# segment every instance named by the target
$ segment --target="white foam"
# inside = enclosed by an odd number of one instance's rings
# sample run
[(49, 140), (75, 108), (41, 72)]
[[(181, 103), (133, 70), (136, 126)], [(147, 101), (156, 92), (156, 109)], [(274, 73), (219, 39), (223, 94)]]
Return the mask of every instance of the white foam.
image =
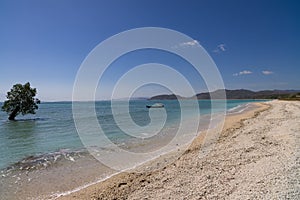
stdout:
[[(50, 199), (57, 199), (60, 197), (72, 194), (86, 188), (104, 181), (116, 175), (127, 171), (132, 170), (146, 163), (154, 160), (160, 157), (161, 156), (165, 155), (169, 153), (177, 151), (175, 150), (177, 149), (173, 149), (169, 151), (168, 151), (149, 159), (137, 164), (130, 168), (124, 169), (118, 172), (112, 174), (104, 178), (102, 178), (93, 182), (88, 183), (84, 185), (78, 187), (72, 190), (71, 190), (64, 192), (59, 193), (55, 193), (50, 196)], [(185, 145), (187, 144), (183, 145), (181, 146), (187, 146)], [(197, 133), (200, 134), (201, 134), (201, 132)], [(36, 198), (39, 199), (41, 198)]]
[[(247, 109), (248, 109), (251, 103), (246, 103), (248, 104), (242, 104), (241, 106), (241, 104), (233, 108), (229, 109), (227, 114), (236, 114), (241, 113)], [(239, 109), (242, 107), (245, 107), (243, 109)], [(238, 111), (235, 111), (236, 110)], [(234, 111), (236, 112), (233, 112)]]

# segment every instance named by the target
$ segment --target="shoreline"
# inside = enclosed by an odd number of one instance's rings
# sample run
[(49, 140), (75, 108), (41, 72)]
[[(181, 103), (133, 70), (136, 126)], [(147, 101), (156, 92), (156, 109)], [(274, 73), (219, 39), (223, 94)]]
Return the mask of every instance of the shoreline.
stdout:
[[(143, 173), (146, 173), (149, 177), (149, 169), (155, 173), (160, 170), (164, 169), (172, 164), (172, 162), (162, 169), (156, 166), (158, 165), (173, 156), (171, 155), (173, 154), (167, 153), (144, 163), (139, 166), (135, 170), (139, 169), (142, 172), (138, 174), (138, 173), (134, 171), (126, 170), (126, 172), (119, 172), (103, 180), (98, 181), (94, 183), (86, 184), (88, 185), (60, 194), (56, 194), (56, 197), (52, 196), (55, 199), (87, 199), (92, 198), (96, 191), (101, 191), (105, 188), (110, 190), (114, 190), (117, 184), (118, 188), (122, 182), (127, 182), (123, 180), (136, 178), (143, 177)], [(250, 119), (256, 117), (260, 113), (271, 108), (265, 103), (253, 102), (255, 103), (251, 103), (255, 107), (250, 109), (246, 107), (242, 112), (234, 113), (230, 113), (226, 117), (223, 131), (218, 139), (218, 143), (229, 131), (235, 130), (241, 127), (244, 120)], [(206, 135), (204, 132), (196, 137), (188, 148), (183, 154), (188, 154), (199, 149)], [(105, 199), (106, 197), (101, 196)], [(106, 199), (110, 199), (109, 197)]]
[[(56, 194), (65, 194), (75, 190), (79, 190), (95, 183), (101, 182), (115, 174), (121, 173), (107, 167), (98, 161), (85, 150), (80, 148), (75, 150), (69, 149), (61, 149), (57, 151), (44, 154), (39, 154), (32, 156), (28, 156), (4, 169), (1, 170), (0, 187), (0, 199), (21, 199), (25, 198), (30, 199), (48, 199)], [(149, 142), (133, 145), (137, 143), (130, 143), (128, 147), (123, 145), (121, 148), (134, 148), (137, 150), (143, 150), (148, 143), (152, 149), (169, 139), (164, 139), (156, 142)], [(207, 130), (210, 114), (205, 114), (201, 120), (198, 130)], [(150, 162), (156, 158), (166, 154), (171, 151), (167, 151), (160, 155), (158, 155), (131, 168), (136, 169), (136, 166), (143, 165), (148, 165), (146, 163)], [(169, 131), (172, 135), (174, 132), (172, 127)], [(197, 136), (194, 132), (191, 135)], [(192, 120), (195, 117), (190, 116)], [(176, 149), (174, 153), (178, 154)], [(76, 175), (80, 173), (80, 177)], [(213, 117), (214, 122), (216, 117)], [(175, 146), (175, 149), (180, 147)], [(172, 158), (174, 160), (176, 156)], [(168, 162), (172, 162), (169, 159)], [(88, 163), (88, 166), (84, 166)]]
[[(15, 170), (0, 178), (0, 199), (116, 199), (143, 199), (145, 194), (147, 199), (161, 199), (167, 197), (174, 199), (193, 196), (187, 199), (197, 199), (211, 195), (207, 185), (215, 179), (207, 178), (202, 173), (210, 173), (209, 177), (224, 173), (224, 170), (211, 173), (214, 168), (219, 165), (223, 166), (225, 160), (230, 160), (234, 154), (234, 159), (228, 164), (232, 170), (237, 170), (248, 163), (255, 162), (261, 157), (269, 157), (274, 159), (271, 153), (264, 155), (271, 148), (278, 152), (278, 147), (285, 146), (284, 149), (291, 148), (284, 143), (275, 141), (269, 142), (270, 129), (281, 128), (282, 121), (287, 124), (286, 128), (292, 128), (293, 136), (286, 137), (296, 141), (294, 130), (300, 130), (299, 123), (300, 102), (266, 101), (268, 102), (256, 102), (245, 104), (231, 112), (227, 112), (223, 127), (213, 122), (214, 126), (208, 126), (212, 129), (198, 129), (198, 134), (188, 146), (178, 146), (173, 151), (165, 153), (121, 172), (113, 170), (101, 163), (86, 152), (80, 152), (73, 154), (67, 151), (57, 159), (59, 161), (45, 167), (26, 170)], [(257, 147), (262, 150), (264, 146), (268, 147), (246, 159), (242, 159), (245, 153), (256, 151), (256, 144), (262, 143), (263, 147)], [(220, 187), (229, 180), (244, 180), (244, 176), (235, 179), (229, 176), (224, 180), (218, 180), (218, 184), (222, 183)], [(253, 135), (261, 140), (253, 144)], [(223, 195), (229, 192), (226, 188), (227, 192), (219, 193), (223, 199), (228, 199)], [(209, 137), (215, 133), (219, 134), (217, 138)], [(214, 115), (212, 121), (218, 120), (218, 115)], [(275, 134), (286, 133), (282, 131), (275, 131)], [(222, 133), (214, 131), (222, 128)], [(241, 137), (237, 143), (231, 143)], [(227, 155), (222, 158), (217, 158), (221, 155)], [(284, 158), (281, 154), (275, 156)], [(252, 138), (244, 141), (248, 136)], [(238, 147), (239, 149), (227, 150)], [(56, 153), (52, 157), (56, 159)], [(252, 165), (252, 169), (258, 167)], [(189, 172), (194, 173), (191, 177)], [(291, 153), (296, 151), (290, 149)], [(271, 121), (278, 121), (278, 124)], [(177, 191), (176, 194), (170, 191)], [(232, 186), (231, 191), (236, 186)], [(205, 194), (200, 192), (205, 190)], [(296, 116), (290, 119), (292, 115)]]
[[(4, 171), (20, 167), (22, 167), (22, 165), (30, 165), (30, 162), (35, 162), (35, 160), (43, 160), (41, 159), (45, 157), (45, 161), (49, 159), (55, 159), (50, 157), (52, 157), (58, 155), (62, 156), (66, 156), (66, 154), (70, 155), (80, 153), (86, 153), (86, 149), (83, 147), (79, 147), (81, 148), (69, 149), (70, 148), (57, 149), (56, 151), (44, 153), (40, 153), (33, 155), (29, 155), (15, 162), (5, 166), (2, 168), (0, 168), (0, 170)], [(238, 114), (243, 112), (248, 109), (249, 104), (257, 103), (255, 102), (251, 102), (249, 103), (241, 104), (235, 107), (231, 108), (227, 111), (226, 116), (231, 115)], [(27, 118), (25, 119), (19, 119), (16, 121), (29, 121), (44, 120), (44, 118), (38, 118), (30, 119), (32, 118)], [(203, 114), (203, 119), (200, 119), (205, 121), (205, 118), (213, 115), (209, 114)], [(203, 126), (199, 132), (203, 132), (202, 131), (207, 129), (209, 127), (207, 126)], [(39, 165), (43, 165), (45, 163), (38, 163)], [(118, 145), (122, 146), (122, 143)], [(250, 99), (244, 99), (247, 100), (252, 100)], [(239, 111), (234, 111), (234, 110), (238, 110)], [(240, 110), (238, 109), (243, 108)], [(262, 100), (257, 100), (260, 101)], [(122, 147), (125, 148), (127, 147)]]
[[(114, 174), (121, 173), (110, 169), (90, 155), (87, 151), (80, 148), (75, 150), (69, 149), (61, 149), (57, 151), (44, 154), (40, 154), (33, 156), (28, 156), (4, 169), (1, 170), (0, 187), (0, 199), (42, 199), (47, 199), (61, 193), (68, 193), (71, 191), (78, 190), (88, 185), (92, 185), (95, 183), (101, 182)], [(205, 114), (202, 122), (198, 130), (207, 130), (207, 124), (210, 114)], [(145, 165), (156, 158), (151, 158), (138, 165)], [(144, 143), (133, 147), (139, 149), (145, 148)], [(154, 147), (165, 141), (163, 140), (155, 142), (153, 147)], [(176, 145), (174, 154), (178, 154)], [(163, 152), (162, 157), (169, 152)], [(195, 136), (196, 132), (190, 134)], [(176, 156), (174, 155), (172, 159), (174, 160)], [(161, 157), (161, 155), (157, 155), (156, 157)], [(171, 134), (175, 133), (171, 130)], [(167, 162), (171, 162), (169, 158)], [(132, 168), (136, 170), (136, 166)], [(84, 166), (88, 163), (88, 166)], [(77, 176), (79, 173), (81, 176)]]

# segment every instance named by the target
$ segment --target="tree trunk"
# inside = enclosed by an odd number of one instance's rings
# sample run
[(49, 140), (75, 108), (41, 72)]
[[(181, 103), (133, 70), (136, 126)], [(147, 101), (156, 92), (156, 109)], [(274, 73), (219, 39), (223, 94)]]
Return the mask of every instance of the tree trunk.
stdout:
[(8, 119), (11, 120), (15, 120), (15, 118), (17, 115), (20, 109), (20, 107), (16, 107), (16, 109), (10, 114)]

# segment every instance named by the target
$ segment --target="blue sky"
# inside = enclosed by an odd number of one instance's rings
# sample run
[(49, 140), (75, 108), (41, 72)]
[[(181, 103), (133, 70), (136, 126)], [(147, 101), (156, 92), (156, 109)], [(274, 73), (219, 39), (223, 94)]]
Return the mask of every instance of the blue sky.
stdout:
[[(232, 0), (220, 1), (211, 0), (203, 1), (155, 1), (137, 1), (102, 1), (34, 0), (21, 1), (11, 0), (0, 0), (0, 101), (4, 100), (6, 92), (16, 83), (24, 83), (29, 80), (32, 85), (38, 89), (39, 96), (43, 101), (66, 100), (71, 100), (73, 83), (78, 69), (85, 58), (94, 47), (106, 39), (118, 33), (129, 29), (143, 27), (161, 27), (173, 29), (181, 32), (197, 40), (206, 50), (214, 60), (223, 78), (226, 88), (231, 89), (243, 88), (252, 90), (275, 89), (300, 89), (300, 3), (296, 1), (259, 0), (255, 1)], [(152, 61), (166, 61), (165, 54), (156, 54), (162, 56), (155, 56), (155, 52), (144, 51), (134, 57), (129, 55), (122, 64), (122, 59), (115, 65), (114, 74), (121, 73), (120, 66), (135, 63), (141, 64)], [(108, 97), (101, 96), (102, 91), (97, 91), (100, 99)], [(107, 80), (109, 90), (109, 80), (114, 78), (112, 74)], [(203, 87), (198, 87), (200, 93)], [(153, 91), (147, 94), (153, 95)], [(142, 95), (147, 95), (145, 91)]]

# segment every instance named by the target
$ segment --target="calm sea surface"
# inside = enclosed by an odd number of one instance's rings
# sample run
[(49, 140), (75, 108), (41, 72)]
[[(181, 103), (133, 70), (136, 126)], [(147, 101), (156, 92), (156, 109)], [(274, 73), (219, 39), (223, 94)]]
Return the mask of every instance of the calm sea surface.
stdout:
[[(27, 157), (40, 155), (62, 151), (75, 151), (84, 149), (75, 127), (72, 112), (72, 102), (53, 102), (49, 103), (45, 102), (40, 105), (36, 115), (18, 116), (16, 121), (7, 121), (7, 113), (0, 111), (0, 169), (5, 168)], [(115, 122), (111, 110), (111, 103), (108, 101), (100, 101), (95, 103), (97, 117), (107, 137), (116, 143), (121, 143), (125, 142), (131, 138), (122, 132)], [(137, 125), (144, 126), (150, 123), (149, 110), (145, 105), (155, 103), (154, 101), (140, 100), (135, 101), (130, 101), (129, 112), (132, 119)], [(158, 102), (164, 103), (167, 114), (167, 118), (165, 128), (176, 125), (180, 120), (181, 113), (178, 101), (167, 100)], [(255, 100), (228, 100), (226, 109), (232, 112), (237, 112), (242, 109), (248, 103)], [(200, 100), (199, 102), (201, 115), (211, 114), (211, 104), (209, 100)], [(126, 106), (125, 100), (116, 102), (119, 107)], [(82, 117), (88, 121), (90, 116), (86, 113), (82, 113)], [(184, 105), (187, 110), (189, 109), (188, 100)], [(122, 118), (123, 113), (117, 111), (118, 116)], [(124, 119), (122, 123), (126, 124), (126, 118), (124, 114)], [(82, 102), (83, 108), (86, 104)], [(191, 109), (191, 115), (194, 112)]]

